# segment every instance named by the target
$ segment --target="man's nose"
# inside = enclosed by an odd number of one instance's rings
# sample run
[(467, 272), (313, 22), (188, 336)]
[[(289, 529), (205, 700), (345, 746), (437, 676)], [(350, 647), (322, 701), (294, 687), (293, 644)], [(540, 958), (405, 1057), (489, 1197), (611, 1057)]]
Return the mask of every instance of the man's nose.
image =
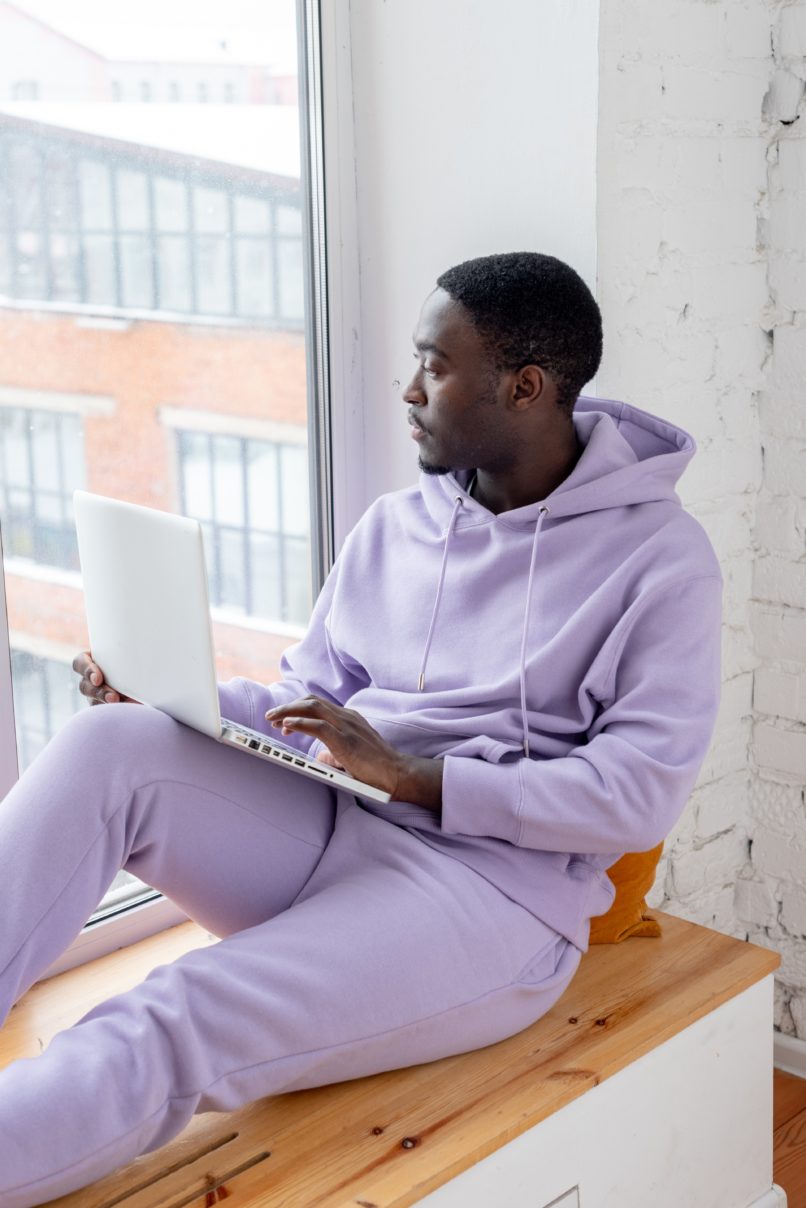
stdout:
[(426, 402), (422, 387), (420, 370), (418, 370), (414, 375), (402, 393), (403, 402), (422, 405)]

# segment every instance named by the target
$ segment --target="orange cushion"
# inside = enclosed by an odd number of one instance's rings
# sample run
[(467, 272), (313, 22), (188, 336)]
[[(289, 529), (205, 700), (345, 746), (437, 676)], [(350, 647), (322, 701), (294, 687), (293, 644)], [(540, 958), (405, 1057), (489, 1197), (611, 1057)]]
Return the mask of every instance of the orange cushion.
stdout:
[(656, 870), (663, 848), (663, 841), (647, 852), (625, 854), (607, 870), (607, 875), (615, 885), (616, 895), (610, 908), (605, 914), (591, 918), (589, 944), (618, 942), (631, 937), (659, 937), (661, 933), (660, 923), (648, 910), (644, 895), (651, 889), (655, 879)]

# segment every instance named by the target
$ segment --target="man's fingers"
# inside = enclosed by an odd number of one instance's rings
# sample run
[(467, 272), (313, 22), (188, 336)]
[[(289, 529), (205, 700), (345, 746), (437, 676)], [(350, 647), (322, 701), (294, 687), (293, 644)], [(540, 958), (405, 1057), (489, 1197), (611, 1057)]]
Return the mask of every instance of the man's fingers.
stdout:
[(329, 715), (334, 716), (346, 711), (342, 708), (314, 695), (310, 695), (269, 710), (264, 714), (265, 718), (275, 725), (280, 725), (289, 720), (298, 720), (298, 717), (289, 715), (324, 716)]

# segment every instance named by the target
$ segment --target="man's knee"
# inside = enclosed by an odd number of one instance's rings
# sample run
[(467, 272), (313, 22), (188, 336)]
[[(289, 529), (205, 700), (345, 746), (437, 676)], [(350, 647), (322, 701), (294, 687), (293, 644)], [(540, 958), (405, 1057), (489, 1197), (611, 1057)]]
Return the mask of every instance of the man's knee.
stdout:
[(166, 714), (153, 708), (132, 703), (119, 703), (89, 706), (78, 711), (60, 730), (51, 742), (55, 753), (63, 754), (66, 746), (74, 757), (96, 760), (106, 754), (120, 758), (127, 753), (142, 759), (143, 766), (147, 766), (149, 755), (165, 742), (175, 738), (184, 728)]

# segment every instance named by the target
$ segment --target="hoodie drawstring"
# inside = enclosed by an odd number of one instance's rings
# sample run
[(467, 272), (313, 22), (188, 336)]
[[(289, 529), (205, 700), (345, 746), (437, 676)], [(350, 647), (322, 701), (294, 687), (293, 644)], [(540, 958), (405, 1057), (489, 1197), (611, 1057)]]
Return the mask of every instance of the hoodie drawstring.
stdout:
[(461, 496), (456, 496), (454, 508), (447, 531), (437, 591), (423, 656), (421, 670), (418, 680), (418, 691), (424, 691), (426, 665), (442, 593), (445, 576), (449, 547), (458, 514), (463, 501)]
[(539, 516), (535, 527), (527, 586), (525, 612), (520, 657), (520, 684), (524, 755), (528, 758), (529, 752), (528, 730), (526, 708), (525, 667), (525, 656), (534, 572), (538, 539), (544, 518), (548, 513), (549, 509), (543, 505), (539, 510)]
[[(534, 572), (538, 540), (544, 518), (550, 512), (547, 507), (541, 505), (534, 533), (528, 577), (519, 671), (524, 756), (529, 757), (529, 747), (526, 705), (525, 667), (525, 659)], [(443, 589), (450, 543), (455, 529), (456, 520), (463, 501), (462, 496), (457, 496), (447, 531), (438, 585), (418, 680), (418, 691), (424, 691), (426, 666)]]

